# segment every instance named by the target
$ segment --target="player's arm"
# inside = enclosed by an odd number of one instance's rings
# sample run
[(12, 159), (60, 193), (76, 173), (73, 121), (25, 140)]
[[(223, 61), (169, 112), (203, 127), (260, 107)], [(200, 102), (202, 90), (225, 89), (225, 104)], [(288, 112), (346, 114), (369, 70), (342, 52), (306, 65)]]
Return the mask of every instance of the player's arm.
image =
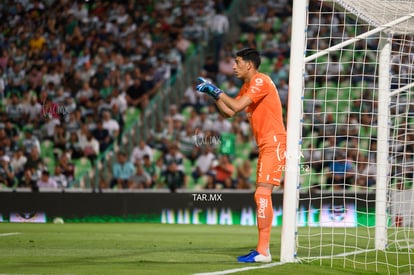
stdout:
[(216, 100), (216, 106), (217, 106), (220, 113), (223, 117), (227, 118), (231, 117), (235, 115), (235, 112), (228, 107), (223, 101), (219, 99), (220, 100)]
[(229, 96), (224, 93), (221, 93), (216, 101), (216, 104), (220, 110), (226, 114), (226, 116), (230, 117), (239, 112), (242, 111), (248, 106), (253, 103), (253, 102), (250, 97), (246, 96), (242, 96), (238, 98), (233, 98)]
[(220, 111), (224, 116), (229, 117), (233, 116), (234, 114), (243, 110), (253, 102), (248, 96), (242, 96), (236, 99), (231, 97), (227, 95), (220, 89), (213, 84), (207, 81), (203, 78), (199, 77), (198, 80), (202, 82), (198, 85), (197, 85), (196, 89), (201, 92), (205, 93), (209, 95), (216, 100), (216, 104)]

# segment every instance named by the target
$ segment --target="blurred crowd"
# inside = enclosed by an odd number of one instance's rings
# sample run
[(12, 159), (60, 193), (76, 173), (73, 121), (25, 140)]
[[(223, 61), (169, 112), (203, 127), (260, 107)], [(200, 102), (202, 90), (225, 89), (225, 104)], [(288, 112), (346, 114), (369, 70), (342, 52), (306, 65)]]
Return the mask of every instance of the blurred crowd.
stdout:
[(162, 83), (181, 70), (186, 57), (200, 44), (206, 41), (213, 32), (213, 18), (227, 8), (231, 1), (125, 1), (10, 0), (0, 3), (0, 99), (1, 103), (0, 122), (0, 183), (9, 187), (29, 187), (36, 191), (39, 187), (65, 188), (70, 187), (75, 179), (78, 167), (93, 164), (97, 157), (119, 140), (125, 124), (125, 113), (129, 108), (144, 109)]

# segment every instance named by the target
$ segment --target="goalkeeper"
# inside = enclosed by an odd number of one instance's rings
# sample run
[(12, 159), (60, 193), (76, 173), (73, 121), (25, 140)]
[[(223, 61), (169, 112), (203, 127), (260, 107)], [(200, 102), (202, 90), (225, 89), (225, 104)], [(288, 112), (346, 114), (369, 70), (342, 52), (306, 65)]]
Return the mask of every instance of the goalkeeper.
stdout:
[(227, 117), (230, 117), (241, 111), (246, 111), (254, 135), (259, 149), (259, 154), (257, 166), (256, 188), (254, 198), (257, 207), (256, 212), (257, 216), (258, 236), (258, 241), (256, 249), (245, 255), (238, 257), (238, 261), (247, 263), (262, 262), (271, 262), (271, 256), (269, 246), (273, 215), (272, 199), (271, 196), (273, 188), (280, 185), (283, 169), (285, 162), (286, 132), (283, 120), (281, 103), (277, 89), (270, 77), (258, 71), (261, 61), (259, 51), (249, 48), (237, 52), (234, 62), (233, 67), (236, 76), (242, 80), (243, 84), (237, 97), (233, 98), (227, 95), (213, 84), (200, 77), (198, 79), (201, 83), (196, 86), (198, 91), (209, 95), (214, 99), (217, 106), (221, 113)]

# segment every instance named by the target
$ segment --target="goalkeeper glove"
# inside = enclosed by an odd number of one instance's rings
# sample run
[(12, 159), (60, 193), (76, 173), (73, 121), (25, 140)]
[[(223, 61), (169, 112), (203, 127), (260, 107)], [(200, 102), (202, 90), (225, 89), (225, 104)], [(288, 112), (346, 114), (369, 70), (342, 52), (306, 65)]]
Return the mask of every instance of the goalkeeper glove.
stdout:
[(198, 80), (202, 82), (196, 86), (196, 89), (200, 92), (208, 94), (216, 100), (218, 99), (220, 94), (224, 92), (223, 91), (210, 82), (209, 82), (205, 79), (202, 77), (198, 77)]

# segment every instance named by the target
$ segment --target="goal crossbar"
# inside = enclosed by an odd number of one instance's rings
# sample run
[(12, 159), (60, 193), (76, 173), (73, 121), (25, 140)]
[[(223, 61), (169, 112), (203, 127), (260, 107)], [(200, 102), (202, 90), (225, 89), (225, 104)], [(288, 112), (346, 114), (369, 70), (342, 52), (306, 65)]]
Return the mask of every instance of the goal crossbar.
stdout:
[(414, 18), (414, 13), (409, 14), (403, 17), (392, 21), (382, 26), (376, 28), (370, 31), (364, 33), (340, 43), (327, 49), (320, 51), (305, 58), (305, 63), (312, 61), (331, 52), (336, 51), (354, 43), (357, 41), (361, 40), (386, 30), (392, 27), (400, 24), (413, 18)]
[[(374, 6), (370, 1), (352, 0), (333, 0), (345, 9), (355, 15), (359, 18), (374, 26), (381, 26), (386, 24), (384, 23), (391, 21), (392, 18), (401, 18), (407, 15), (407, 11), (413, 10), (414, 6), (414, 2), (410, 0), (375, 0)], [(396, 34), (400, 33), (405, 34), (410, 33), (414, 33), (414, 19), (403, 26), (399, 26), (399, 24), (392, 25), (392, 32)]]

